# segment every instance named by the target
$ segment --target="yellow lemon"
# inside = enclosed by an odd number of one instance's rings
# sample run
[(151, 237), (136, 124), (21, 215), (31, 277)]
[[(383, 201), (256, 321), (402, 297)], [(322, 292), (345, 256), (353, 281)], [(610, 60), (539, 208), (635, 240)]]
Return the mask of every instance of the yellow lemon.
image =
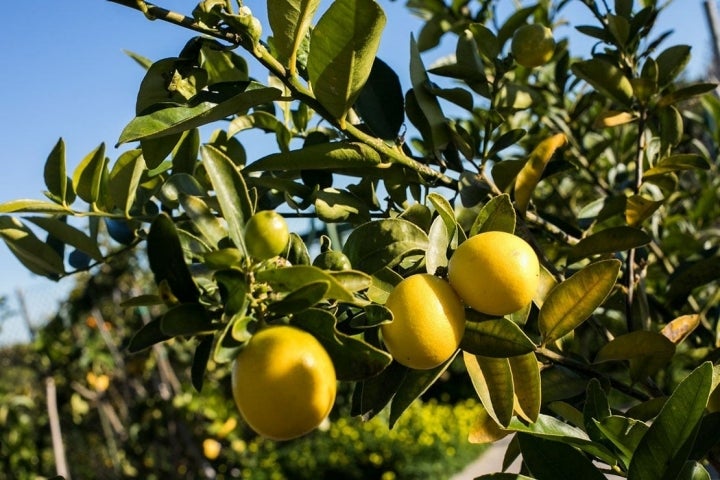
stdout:
[(336, 395), (336, 379), (334, 366), (327, 352), (313, 335), (297, 328), (288, 326), (270, 326), (254, 334), (238, 355), (234, 363), (232, 373), (232, 389), (235, 402), (242, 416), (251, 428), (265, 437), (276, 440), (287, 440), (301, 436), (316, 428), (328, 415), (334, 403)]
[(450, 284), (465, 303), (472, 308), (485, 314), (502, 316), (516, 311), (531, 302), (537, 290), (539, 281), (539, 261), (531, 246), (519, 237), (506, 232), (490, 231), (473, 236), (461, 244), (451, 256), (448, 266), (448, 277)]
[(451, 357), (458, 348), (465, 329), (465, 315), (462, 303), (449, 284), (444, 280), (429, 274), (415, 274), (401, 281), (390, 294), (385, 305), (393, 314), (393, 322), (381, 326), (382, 336), (388, 350), (395, 360), (408, 367), (415, 369), (430, 369), (440, 365)]
[(511, 51), (517, 63), (528, 68), (532, 68), (540, 66), (550, 61), (554, 53), (555, 47), (555, 41), (551, 30), (543, 25), (535, 24), (530, 24), (518, 28), (513, 36), (511, 43)]

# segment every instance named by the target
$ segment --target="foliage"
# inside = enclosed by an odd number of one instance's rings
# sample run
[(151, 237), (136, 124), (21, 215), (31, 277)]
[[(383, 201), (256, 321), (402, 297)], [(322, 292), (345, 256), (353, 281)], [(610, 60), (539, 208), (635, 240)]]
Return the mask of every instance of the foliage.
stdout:
[[(205, 34), (190, 41), (176, 56), (151, 63), (138, 91), (136, 115), (119, 135), (118, 144), (133, 144), (111, 164), (102, 144), (68, 173), (61, 139), (49, 156), (44, 170), (48, 200), (17, 200), (0, 205), (0, 235), (20, 261), (33, 272), (55, 279), (109, 260), (115, 250), (144, 244), (156, 287), (125, 297), (125, 306), (153, 308), (153, 318), (138, 328), (127, 348), (136, 354), (164, 342), (194, 349), (190, 378), (197, 390), (218, 387), (207, 366), (228, 364), (256, 330), (267, 324), (290, 323), (315, 335), (333, 359), (339, 380), (353, 388), (351, 414), (368, 420), (384, 410), (394, 428), (418, 397), (443, 376), (450, 361), (432, 370), (412, 370), (392, 361), (377, 330), (393, 316), (383, 305), (395, 285), (416, 272), (445, 276), (448, 260), (468, 236), (491, 230), (513, 232), (532, 245), (541, 262), (541, 284), (531, 304), (502, 318), (467, 309), (462, 359), (481, 402), (470, 440), (487, 443), (514, 433), (508, 456), (523, 453), (523, 473), (538, 479), (601, 478), (609, 472), (630, 478), (706, 478), (716, 455), (716, 407), (709, 403), (717, 384), (718, 282), (718, 101), (711, 83), (688, 83), (680, 76), (690, 57), (690, 46), (665, 44), (670, 34), (652, 30), (662, 7), (652, 0), (583, 1), (595, 22), (575, 28), (598, 43), (585, 58), (571, 56), (569, 39), (559, 39), (550, 62), (538, 68), (521, 67), (507, 51), (513, 34), (526, 24), (559, 25), (568, 0), (523, 6), (506, 18), (497, 18), (493, 0), (472, 3), (413, 0), (408, 4), (426, 23), (410, 41), (409, 76), (412, 87), (403, 94), (397, 73), (375, 56), (386, 19), (374, 0), (338, 0), (321, 13), (319, 2), (269, 1), (270, 36), (246, 6), (235, 9), (226, 1), (203, 0), (192, 13), (191, 27)], [(339, 248), (353, 269), (332, 272), (311, 265), (307, 242), (294, 233), (284, 254), (264, 260), (249, 257), (244, 235), (247, 220), (260, 209), (350, 225), (351, 232)], [(274, 134), (278, 149), (260, 158), (247, 158), (242, 133), (250, 128)], [(179, 15), (140, 1), (113, 0), (154, 18), (176, 22)], [(456, 47), (426, 68), (425, 58), (442, 42)], [(104, 228), (119, 245), (101, 248), (97, 238)], [(85, 231), (66, 221), (67, 216), (90, 219)], [(224, 127), (207, 135), (203, 126), (222, 121)], [(250, 74), (250, 58), (262, 65), (262, 74)]]

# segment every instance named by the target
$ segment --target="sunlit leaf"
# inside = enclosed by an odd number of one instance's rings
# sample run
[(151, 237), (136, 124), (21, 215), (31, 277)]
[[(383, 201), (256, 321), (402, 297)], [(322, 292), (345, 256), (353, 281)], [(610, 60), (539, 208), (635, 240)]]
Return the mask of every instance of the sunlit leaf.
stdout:
[(599, 231), (583, 239), (573, 246), (568, 256), (568, 262), (571, 263), (580, 259), (599, 254), (613, 253), (633, 249), (648, 244), (651, 240), (650, 236), (640, 229), (624, 226), (610, 227)]
[(619, 450), (622, 463), (627, 467), (640, 441), (647, 431), (648, 427), (646, 424), (640, 421), (616, 415), (611, 415), (599, 420), (594, 420), (596, 428)]
[(349, 235), (343, 248), (343, 253), (348, 256), (354, 268), (372, 274), (385, 267), (389, 268), (396, 265), (409, 255), (422, 255), (427, 250), (429, 241), (426, 233), (412, 223), (401, 219), (388, 219), (369, 222), (359, 226)]
[[(488, 413), (486, 409), (480, 404), (476, 410), (476, 416), (469, 433), (468, 438), (468, 442), (475, 444), (483, 444), (492, 443), (508, 435), (508, 432), (503, 429)], [(520, 477), (511, 477), (514, 478), (522, 478)]]
[(130, 217), (130, 211), (136, 198), (137, 192), (141, 179), (146, 167), (144, 159), (141, 150), (132, 150), (123, 153), (117, 160), (110, 173), (108, 185), (110, 194), (116, 206), (122, 210), (126, 217)]
[(65, 147), (64, 140), (60, 138), (47, 158), (44, 167), (44, 180), (50, 194), (61, 204), (65, 204), (67, 197), (67, 175), (66, 170)]
[(629, 80), (619, 68), (604, 60), (597, 58), (589, 60), (577, 62), (572, 65), (572, 70), (574, 74), (585, 81), (598, 91), (613, 100), (627, 106), (631, 105), (633, 94), (633, 89)]
[(489, 201), (483, 206), (470, 229), (469, 236), (488, 231), (501, 231), (513, 234), (515, 230), (516, 216), (509, 194), (503, 194), (495, 197)]
[(64, 272), (64, 265), (62, 257), (49, 245), (41, 240), (26, 226), (19, 219), (0, 215), (0, 236), (5, 242), (9, 249), (24, 266), (33, 273), (55, 280)]
[(676, 345), (680, 343), (688, 337), (700, 324), (700, 320), (701, 318), (699, 314), (689, 314), (687, 315), (683, 315), (676, 318), (664, 326), (660, 332), (663, 335)]
[(524, 214), (527, 209), (531, 196), (542, 176), (542, 174), (557, 149), (563, 147), (567, 142), (567, 137), (562, 133), (558, 133), (541, 141), (530, 153), (526, 162), (515, 179), (514, 192), (516, 205), (519, 211)]
[(88, 255), (94, 260), (99, 261), (103, 261), (103, 256), (96, 241), (90, 238), (87, 234), (63, 221), (52, 217), (27, 217), (27, 220), (33, 223), (46, 231), (58, 240), (68, 245), (72, 246)]
[(503, 358), (526, 354), (535, 350), (536, 346), (517, 324), (505, 318), (500, 318), (480, 321), (479, 322), (471, 321), (466, 322), (466, 326), (460, 347), (465, 351), (472, 354)]
[(281, 292), (292, 292), (303, 286), (319, 281), (323, 281), (328, 282), (327, 298), (333, 299), (338, 301), (360, 305), (367, 303), (356, 297), (351, 292), (347, 290), (331, 275), (321, 269), (312, 266), (300, 265), (295, 265), (290, 267), (270, 269), (257, 272), (256, 277), (256, 281), (266, 282), (275, 290)]
[(513, 385), (515, 397), (514, 409), (519, 416), (529, 422), (533, 422), (537, 420), (539, 415), (542, 402), (542, 395), (540, 369), (537, 358), (534, 353), (528, 353), (523, 355), (515, 356), (508, 358), (510, 364), (513, 380)]
[(463, 357), (466, 368), (478, 395), (488, 413), (500, 426), (507, 427), (513, 414), (514, 396), (513, 380), (509, 362), (507, 358), (496, 358), (474, 355), (464, 352)]
[(576, 480), (581, 478), (585, 480), (605, 480), (606, 478), (589, 459), (577, 450), (567, 444), (522, 433), (518, 435), (524, 464), (527, 466), (534, 478), (538, 480)]
[(106, 167), (105, 146), (102, 144), (86, 156), (83, 159), (73, 172), (72, 178), (74, 190), (81, 199), (91, 204), (96, 202), (99, 198), (102, 178)]
[(596, 363), (609, 361), (630, 360), (630, 373), (632, 378), (637, 380), (654, 374), (668, 363), (675, 352), (675, 345), (666, 337), (659, 333), (639, 330), (618, 336), (601, 348), (598, 352), (595, 359)]
[(710, 167), (706, 159), (700, 155), (694, 154), (678, 154), (663, 158), (653, 167), (645, 172), (645, 176), (652, 176), (665, 174), (671, 172), (696, 169), (705, 170), (709, 169)]
[(646, 198), (641, 195), (632, 195), (627, 199), (627, 203), (625, 209), (625, 219), (630, 227), (639, 226), (642, 222), (648, 218), (662, 205), (663, 201), (656, 201)]

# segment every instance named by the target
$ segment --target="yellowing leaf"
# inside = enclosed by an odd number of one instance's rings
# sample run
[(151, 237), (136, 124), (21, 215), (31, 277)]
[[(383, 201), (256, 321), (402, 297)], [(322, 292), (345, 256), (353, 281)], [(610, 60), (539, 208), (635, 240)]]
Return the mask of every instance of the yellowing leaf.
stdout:
[(591, 315), (606, 299), (616, 282), (621, 264), (619, 260), (612, 259), (597, 262), (587, 266), (556, 286), (548, 295), (540, 311), (538, 322), (539, 329), (543, 339), (543, 344), (551, 343), (571, 332)]
[(509, 362), (507, 358), (492, 358), (469, 354), (464, 351), (463, 356), (466, 367), (479, 398), (490, 416), (501, 426), (507, 426), (512, 418), (514, 402), (513, 381)]
[(512, 375), (515, 398), (514, 401), (514, 409), (517, 414), (528, 422), (532, 422), (536, 421), (540, 413), (541, 401), (541, 393), (540, 372), (538, 362), (534, 352), (523, 355), (508, 358), (510, 364)]
[(629, 226), (635, 226), (639, 225), (648, 218), (662, 205), (662, 201), (654, 201), (646, 198), (640, 195), (633, 195), (628, 197), (625, 210), (625, 218)]
[(597, 128), (613, 127), (623, 125), (631, 122), (639, 118), (635, 114), (623, 111), (607, 111), (602, 113), (596, 118), (594, 126)]
[(666, 337), (676, 345), (682, 342), (700, 324), (700, 314), (690, 314), (681, 316), (673, 320), (663, 327), (660, 333)]
[(540, 142), (533, 150), (530, 154), (528, 160), (518, 174), (515, 180), (515, 199), (518, 211), (522, 213), (526, 211), (531, 195), (540, 179), (543, 171), (557, 149), (565, 145), (567, 141), (566, 135), (558, 133)]
[(495, 421), (482, 406), (479, 406), (477, 416), (470, 430), (468, 438), (468, 442), (474, 444), (479, 444), (492, 443), (508, 435), (508, 432), (499, 425)]

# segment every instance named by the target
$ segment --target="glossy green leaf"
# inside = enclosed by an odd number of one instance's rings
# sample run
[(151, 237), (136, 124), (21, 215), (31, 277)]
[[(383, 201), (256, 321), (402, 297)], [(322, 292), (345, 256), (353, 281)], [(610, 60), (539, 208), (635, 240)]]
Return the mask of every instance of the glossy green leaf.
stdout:
[(171, 337), (162, 332), (161, 327), (160, 329), (161, 318), (157, 318), (152, 320), (139, 329), (131, 338), (127, 348), (129, 353), (136, 353), (148, 348), (156, 344), (167, 340)]
[(358, 338), (338, 332), (335, 327), (336, 319), (330, 312), (318, 309), (309, 309), (294, 316), (291, 324), (310, 332), (318, 339), (330, 356), (335, 367), (337, 379), (341, 381), (360, 381), (377, 375), (388, 367), (392, 361), (391, 355)]
[(401, 219), (387, 219), (376, 221), (372, 221), (359, 226), (349, 235), (343, 248), (343, 253), (348, 256), (353, 267), (370, 274), (373, 274), (385, 267), (391, 268), (399, 263), (409, 255), (423, 255), (427, 249), (429, 240), (426, 233), (412, 223)]
[(250, 301), (248, 280), (243, 272), (238, 269), (229, 268), (215, 272), (214, 279), (218, 284), (220, 295), (224, 305), (224, 311), (227, 315), (234, 316), (237, 314), (244, 314)]
[(368, 298), (375, 303), (384, 304), (387, 298), (397, 284), (403, 280), (403, 277), (388, 267), (383, 267), (372, 274), (371, 278), (372, 282), (367, 292)]
[(683, 468), (679, 474), (676, 478), (676, 480), (712, 480), (710, 474), (707, 470), (701, 463), (694, 461), (689, 461), (684, 464)]
[(25, 199), (19, 199), (1, 203), (0, 204), (0, 213), (37, 213), (60, 214), (68, 214), (72, 212), (68, 208), (53, 202), (39, 200)]
[(610, 450), (601, 444), (591, 441), (587, 435), (583, 430), (569, 425), (551, 416), (540, 414), (536, 422), (528, 424), (522, 422), (516, 418), (512, 419), (508, 428), (513, 431), (526, 433), (541, 438), (570, 445), (578, 448), (592, 455), (611, 466), (617, 463), (615, 456)]
[(290, 237), (287, 254), (286, 255), (287, 260), (293, 265), (311, 265), (311, 259), (307, 247), (301, 237), (296, 232), (291, 232)]
[(532, 341), (520, 328), (517, 324), (505, 318), (500, 318), (480, 321), (479, 322), (471, 321), (466, 322), (466, 326), (460, 348), (469, 353), (491, 357), (504, 358), (525, 354), (534, 351), (536, 347)]
[(540, 311), (538, 326), (543, 339), (543, 344), (551, 343), (561, 338), (572, 331), (589, 317), (605, 300), (615, 285), (620, 268), (621, 262), (613, 259), (600, 261), (587, 266), (553, 288), (548, 295)]
[(449, 235), (453, 236), (457, 228), (457, 224), (453, 207), (445, 197), (436, 192), (431, 192), (426, 196), (427, 201), (431, 203), (437, 213), (443, 220)]
[(329, 290), (330, 282), (322, 280), (308, 283), (289, 293), (281, 299), (268, 305), (268, 310), (271, 314), (282, 315), (297, 314), (313, 306), (323, 299)]
[(523, 462), (536, 480), (605, 480), (606, 478), (590, 460), (576, 449), (564, 443), (520, 433), (518, 436), (523, 457)]
[(197, 392), (201, 392), (203, 385), (208, 362), (212, 353), (212, 350), (214, 338), (212, 335), (208, 335), (201, 338), (195, 349), (191, 369), (191, 381), (193, 386)]
[(353, 142), (332, 142), (307, 146), (302, 149), (276, 153), (263, 157), (247, 166), (245, 172), (287, 170), (292, 171), (314, 169), (346, 169), (375, 167), (383, 163), (380, 155), (373, 149), (365, 144)]
[(215, 103), (209, 99), (190, 106), (178, 106), (166, 108), (144, 115), (135, 117), (123, 130), (118, 141), (121, 144), (138, 140), (155, 138), (182, 132), (226, 118), (255, 106), (274, 101), (281, 95), (281, 91), (274, 88), (256, 88), (238, 94), (220, 103)]
[(178, 233), (172, 220), (165, 214), (159, 214), (151, 224), (147, 239), (147, 252), (150, 268), (154, 275), (155, 282), (159, 287), (162, 283), (166, 283), (173, 295), (180, 303), (197, 303), (199, 292), (191, 276), (185, 261), (183, 252)]
[(201, 157), (204, 165), (214, 189), (224, 218), (228, 225), (228, 233), (235, 246), (245, 255), (247, 254), (244, 239), (244, 225), (253, 213), (253, 209), (244, 179), (231, 160), (218, 149), (210, 145), (206, 145), (201, 148)]
[(320, 220), (329, 223), (339, 222), (362, 223), (370, 220), (369, 206), (364, 203), (360, 198), (347, 191), (337, 189), (330, 187), (316, 192), (314, 204), (317, 215)]
[(501, 426), (507, 427), (513, 415), (514, 393), (513, 380), (509, 362), (507, 358), (497, 358), (474, 355), (464, 352), (463, 357), (466, 368), (480, 400), (490, 416)]
[(344, 126), (346, 114), (355, 102), (370, 73), (386, 20), (385, 15), (381, 7), (374, 0), (335, 0), (318, 21), (311, 34), (307, 66), (310, 83), (317, 99), (330, 114)]
[(697, 368), (681, 382), (668, 399), (663, 408), (638, 445), (632, 457), (628, 471), (628, 480), (652, 480), (674, 478), (680, 473), (689, 454), (689, 446), (697, 432), (697, 427), (703, 416), (709, 398), (712, 381), (712, 365), (707, 361)]
[(717, 84), (713, 83), (698, 83), (683, 87), (682, 87), (665, 95), (658, 100), (658, 106), (663, 107), (676, 104), (683, 101), (712, 92), (717, 88)]
[(508, 194), (503, 194), (494, 197), (483, 206), (475, 220), (470, 230), (470, 236), (489, 231), (501, 231), (513, 234), (515, 230), (516, 214)]
[(427, 370), (409, 370), (398, 387), (397, 391), (390, 404), (389, 424), (389, 428), (393, 428), (397, 421), (412, 403), (432, 386), (437, 380), (447, 369), (455, 358), (455, 354), (452, 357), (437, 367)]
[(349, 291), (344, 288), (333, 276), (321, 269), (312, 266), (300, 265), (295, 265), (288, 267), (263, 270), (256, 273), (256, 280), (262, 282), (267, 282), (275, 291), (284, 292), (292, 292), (303, 286), (320, 281), (324, 281), (328, 282), (329, 286), (327, 293), (327, 298), (336, 300), (341, 302), (362, 305), (366, 302), (355, 296)]
[(646, 198), (641, 195), (632, 195), (627, 198), (627, 203), (625, 209), (625, 219), (629, 226), (638, 226), (651, 216), (664, 203), (661, 201), (656, 201)]
[(568, 255), (568, 263), (573, 263), (580, 259), (600, 254), (606, 254), (624, 251), (639, 247), (650, 243), (651, 239), (649, 235), (642, 230), (626, 226), (620, 226), (616, 227), (610, 227), (599, 231), (583, 239), (572, 247)]
[(683, 70), (690, 60), (691, 56), (691, 47), (687, 45), (674, 45), (664, 50), (656, 57), (655, 61), (657, 65), (658, 73), (658, 83), (659, 87), (664, 87), (674, 80)]
[(60, 138), (47, 158), (44, 167), (44, 180), (50, 194), (59, 204), (65, 204), (67, 199), (67, 174), (66, 169), (65, 146), (63, 139)]
[(108, 185), (109, 191), (113, 201), (116, 207), (120, 208), (126, 217), (130, 217), (130, 211), (136, 198), (137, 190), (146, 167), (143, 155), (141, 150), (132, 150), (123, 153), (117, 160), (110, 173)]
[(166, 335), (172, 337), (182, 335), (194, 335), (211, 331), (215, 329), (207, 310), (201, 305), (197, 303), (188, 303), (174, 306), (167, 311), (160, 319), (160, 330)]
[(391, 67), (378, 58), (375, 58), (370, 74), (355, 103), (355, 109), (376, 137), (394, 141), (397, 137), (404, 121), (404, 96), (398, 76)]
[(656, 165), (645, 172), (646, 177), (665, 174), (671, 172), (696, 169), (702, 170), (706, 170), (710, 168), (710, 166), (705, 158), (700, 155), (694, 154), (677, 154), (661, 159)]
[(330, 271), (329, 274), (347, 290), (351, 292), (357, 292), (365, 290), (371, 286), (372, 282), (371, 276), (363, 272), (356, 270), (347, 270), (343, 271)]
[[(430, 80), (422, 60), (418, 46), (413, 36), (411, 43), (410, 74), (411, 77), (413, 97), (421, 113), (423, 123), (426, 123), (429, 130), (429, 135), (422, 135), (431, 141), (435, 150), (441, 150), (445, 148), (450, 140), (447, 120), (435, 95), (431, 93), (428, 87)], [(412, 119), (411, 112), (408, 110), (408, 116), (415, 125), (417, 121)]]
[(64, 265), (62, 257), (51, 246), (37, 238), (33, 232), (18, 219), (0, 215), (0, 236), (17, 259), (29, 270), (34, 273), (51, 279), (56, 280), (64, 273)]
[(616, 415), (610, 415), (600, 420), (594, 419), (595, 426), (602, 434), (607, 439), (615, 446), (620, 453), (620, 460), (626, 468), (630, 463), (632, 456), (641, 440), (649, 428), (646, 424), (640, 421), (625, 417)]
[(662, 334), (648, 331), (634, 331), (616, 337), (599, 350), (595, 359), (596, 363), (611, 361), (630, 360), (630, 376), (636, 381), (653, 375), (667, 364), (675, 353), (675, 344)]
[(397, 362), (393, 362), (377, 375), (356, 383), (352, 398), (351, 411), (351, 416), (361, 416), (363, 421), (367, 421), (382, 411), (391, 400), (403, 380), (410, 370)]
[(620, 69), (604, 60), (597, 58), (589, 60), (577, 62), (572, 65), (572, 70), (575, 75), (584, 80), (599, 92), (613, 100), (622, 104), (628, 106), (632, 103), (633, 93), (633, 89), (629, 80)]
[(181, 194), (179, 198), (181, 206), (206, 242), (213, 247), (217, 247), (222, 239), (226, 238), (228, 234), (223, 226), (204, 201), (198, 197)]
[(99, 262), (103, 261), (103, 256), (96, 241), (80, 230), (57, 218), (51, 217), (27, 217), (26, 219), (46, 231), (55, 238), (65, 244), (72, 246), (88, 255), (94, 260)]
[(313, 17), (320, 3), (320, 0), (268, 0), (267, 4), (268, 18), (273, 35), (273, 44), (279, 53), (279, 58), (290, 70), (290, 74), (294, 75), (296, 71), (296, 59), (298, 50), (309, 29)]
[(76, 168), (73, 173), (72, 179), (74, 190), (81, 199), (91, 204), (97, 202), (100, 196), (101, 183), (106, 166), (105, 147), (103, 143), (84, 158)]
[(515, 411), (522, 418), (529, 422), (535, 422), (539, 416), (542, 403), (542, 394), (540, 370), (539, 364), (537, 358), (534, 353), (526, 353), (528, 354), (514, 356), (508, 358), (513, 379), (513, 385), (515, 396)]

